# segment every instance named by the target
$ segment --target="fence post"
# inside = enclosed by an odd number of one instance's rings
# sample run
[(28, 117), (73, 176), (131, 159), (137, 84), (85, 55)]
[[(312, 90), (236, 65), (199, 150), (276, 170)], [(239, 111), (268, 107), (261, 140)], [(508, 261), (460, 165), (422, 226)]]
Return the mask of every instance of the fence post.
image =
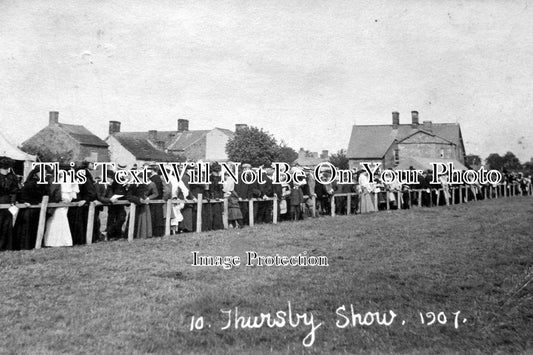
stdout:
[(463, 194), (463, 187), (461, 184), (459, 187), (459, 203), (464, 203)]
[(170, 235), (171, 233), (171, 225), (172, 205), (172, 200), (171, 198), (166, 201), (166, 209), (165, 228), (165, 235)]
[(397, 209), (400, 210), (402, 209), (403, 197), (402, 191), (400, 190), (398, 191), (397, 192)]
[(35, 249), (40, 249), (42, 245), (43, 238), (45, 230), (46, 216), (47, 207), (49, 199), (49, 196), (43, 196), (41, 204), (38, 225), (37, 236), (36, 240)]
[(408, 198), (407, 205), (410, 210), (412, 205), (411, 195), (411, 191), (409, 186), (407, 189), (408, 194)]
[(133, 241), (134, 237), (134, 233), (136, 214), (136, 209), (137, 205), (134, 203), (130, 203), (129, 217), (128, 236), (128, 240), (129, 242)]
[(351, 213), (351, 195), (350, 193), (347, 197), (347, 215), (350, 215)]
[(421, 207), (422, 205), (422, 191), (420, 190), (418, 190), (418, 207)]
[[(86, 244), (91, 246), (92, 242), (93, 232), (94, 226), (95, 206), (95, 202), (94, 201), (90, 202), (89, 207), (87, 221), (86, 240)], [(76, 208), (80, 208), (82, 207), (78, 207)]]
[(374, 198), (374, 211), (378, 211), (379, 210), (378, 199), (378, 194), (377, 192), (373, 192)]
[(109, 218), (109, 210), (108, 206), (103, 206), (102, 212), (106, 217), (106, 233), (104, 235), (104, 240), (107, 241), (108, 241), (107, 229)]
[(249, 225), (250, 227), (254, 226), (254, 209), (253, 198), (251, 198), (248, 200), (249, 212)]
[(386, 196), (386, 209), (389, 210), (390, 210), (389, 194), (390, 193), (392, 192), (387, 191), (385, 192)]
[(203, 194), (201, 193), (199, 193), (197, 197), (197, 213), (196, 228), (196, 232), (199, 233), (202, 231), (202, 214)]
[(476, 188), (474, 188), (471, 184), (470, 188), (472, 192), (474, 197), (474, 201), (477, 201), (477, 197)]
[(229, 227), (228, 214), (229, 212), (228, 199), (226, 196), (223, 200), (223, 224), (225, 229), (228, 229)]
[(332, 195), (331, 198), (331, 216), (335, 216), (335, 195)]
[[(312, 211), (313, 217), (316, 217), (316, 197), (314, 194), (312, 197)], [(277, 204), (277, 201), (276, 202)]]
[(487, 186), (483, 186), (482, 189), (483, 187), (483, 198), (486, 199), (487, 199)]
[(277, 217), (278, 219), (278, 203), (277, 198), (278, 197), (274, 196), (273, 201), (273, 224), (277, 224), (278, 222)]
[(452, 205), (455, 204), (455, 187), (450, 186), (451, 203)]

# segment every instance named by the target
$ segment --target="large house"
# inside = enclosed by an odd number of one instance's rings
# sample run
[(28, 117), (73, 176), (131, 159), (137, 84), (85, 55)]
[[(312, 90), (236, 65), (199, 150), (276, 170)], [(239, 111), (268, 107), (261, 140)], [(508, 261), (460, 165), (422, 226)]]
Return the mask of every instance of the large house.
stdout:
[(86, 160), (95, 162), (100, 161), (104, 162), (109, 161), (108, 146), (104, 141), (95, 135), (82, 125), (67, 124), (58, 122), (59, 113), (52, 110), (49, 114), (49, 124), (30, 138), (22, 143), (22, 148), (32, 148), (46, 147), (50, 152), (60, 155), (65, 153), (65, 160), (78, 161)]
[(405, 169), (412, 167), (416, 169), (431, 169), (430, 162), (453, 162), (458, 169), (464, 169), (465, 150), (460, 127), (458, 123), (434, 123), (427, 121), (419, 122), (419, 115), (417, 111), (411, 111), (411, 122), (406, 124), (400, 124), (399, 112), (392, 112), (392, 124), (384, 125), (353, 125), (347, 152), (350, 168), (360, 168), (360, 162), (366, 162), (381, 163), (384, 169), (394, 168)]
[[(189, 160), (214, 161), (222, 162), (228, 160), (225, 150), (226, 144), (233, 135), (231, 130), (220, 128), (214, 128), (210, 130), (189, 130), (189, 121), (185, 119), (178, 119), (176, 131), (164, 131), (150, 130), (146, 132), (121, 132), (121, 121), (109, 121), (109, 135), (106, 139), (109, 149), (111, 161), (116, 162), (130, 166), (150, 162), (157, 162), (176, 161), (178, 157), (184, 157)], [(237, 129), (243, 125), (236, 125)]]

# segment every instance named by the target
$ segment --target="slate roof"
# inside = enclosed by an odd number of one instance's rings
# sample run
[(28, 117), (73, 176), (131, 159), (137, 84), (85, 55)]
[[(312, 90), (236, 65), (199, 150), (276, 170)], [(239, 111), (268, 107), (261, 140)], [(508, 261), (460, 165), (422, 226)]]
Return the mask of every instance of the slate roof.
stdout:
[[(120, 132), (113, 135), (120, 143), (126, 149), (132, 153), (137, 159), (142, 160), (167, 161), (171, 161), (175, 160), (175, 156), (171, 154), (163, 152), (156, 147), (158, 141), (164, 142), (165, 149), (169, 151), (182, 151), (207, 135), (212, 130), (194, 130), (190, 131), (179, 132), (175, 131), (157, 131), (155, 141), (149, 141), (149, 132)], [(233, 132), (227, 129), (219, 128), (215, 128), (230, 136), (233, 136)]]
[(192, 130), (194, 131), (177, 132), (175, 139), (172, 144), (167, 147), (168, 150), (173, 150), (178, 151), (183, 150), (194, 143), (206, 136), (209, 130)]
[(139, 160), (158, 161), (174, 161), (175, 157), (172, 155), (159, 150), (148, 141), (148, 132), (122, 132), (113, 134), (113, 135), (125, 149), (135, 156), (135, 158)]
[[(410, 124), (400, 124), (397, 129), (394, 129), (392, 124), (387, 125), (353, 125), (351, 135), (347, 151), (347, 157), (353, 159), (362, 159), (377, 158), (381, 159), (395, 140), (401, 141), (417, 131), (423, 131), (424, 125), (419, 125), (415, 128)], [(451, 123), (432, 123), (431, 130), (429, 133), (445, 139), (462, 148), (463, 144), (459, 124)]]
[(432, 170), (432, 166), (431, 163), (445, 163), (443, 164), (453, 163), (454, 169), (461, 170), (468, 170), (463, 164), (458, 161), (454, 159), (438, 158), (416, 157), (407, 157), (405, 158), (400, 158), (400, 163), (393, 169), (400, 170), (406, 170), (412, 167), (419, 170)]
[(88, 130), (88, 129), (81, 125), (76, 125), (60, 123), (57, 125), (79, 143), (83, 145), (87, 145), (100, 147), (107, 148), (108, 144)]
[[(212, 130), (191, 130), (193, 131), (177, 132), (173, 142), (167, 146), (167, 149), (173, 151), (182, 151), (188, 147), (206, 136)], [(231, 130), (222, 128), (215, 127), (214, 129), (219, 130), (224, 133), (230, 137), (233, 137), (234, 133)]]

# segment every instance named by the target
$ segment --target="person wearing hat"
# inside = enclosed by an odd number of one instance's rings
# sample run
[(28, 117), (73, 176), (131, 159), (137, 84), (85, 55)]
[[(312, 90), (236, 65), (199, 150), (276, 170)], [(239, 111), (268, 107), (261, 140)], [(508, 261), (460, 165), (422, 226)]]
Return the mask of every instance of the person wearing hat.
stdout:
[(153, 236), (151, 212), (149, 204), (149, 200), (154, 200), (159, 194), (155, 185), (151, 180), (146, 184), (130, 184), (126, 198), (131, 202), (137, 205), (136, 207), (135, 216), (130, 212), (129, 218), (135, 218), (134, 233), (134, 238), (148, 238)]
[[(244, 225), (249, 225), (249, 206), (248, 201), (243, 201), (241, 200), (249, 199), (253, 198), (253, 188), (252, 184), (248, 184), (243, 181), (242, 177), (245, 173), (247, 171), (251, 170), (251, 164), (247, 163), (242, 164), (242, 169), (241, 173), (237, 177), (237, 183), (234, 187), (235, 194), (239, 197), (240, 210), (243, 218), (242, 219)], [(257, 207), (253, 209), (257, 212)]]
[[(86, 244), (87, 223), (89, 211), (89, 203), (97, 199), (95, 180), (89, 168), (91, 163), (84, 161), (75, 165), (77, 166), (77, 175), (83, 170), (87, 180), (83, 183), (78, 185), (79, 192), (72, 202), (78, 202), (79, 207), (73, 207), (69, 208), (68, 213), (69, 224), (72, 232), (73, 244), (78, 245)], [(95, 214), (93, 226), (98, 222)]]
[[(18, 214), (14, 228), (14, 248), (17, 250), (29, 250), (35, 248), (40, 210), (37, 208), (21, 208)], [(27, 205), (35, 205), (42, 202), (43, 197), (50, 194), (49, 184), (38, 184), (40, 168), (34, 168), (28, 175), (18, 195), (17, 200), (19, 203), (23, 203)], [(51, 169), (47, 167), (47, 177), (51, 179)]]
[[(162, 237), (165, 233), (165, 218), (164, 214), (166, 211), (166, 204), (150, 204), (150, 209), (152, 221), (152, 232), (154, 237)], [(158, 166), (154, 164), (149, 165), (150, 179), (154, 184), (157, 190), (158, 194), (154, 199), (160, 200), (164, 198), (163, 197), (164, 192), (168, 190), (168, 186), (164, 182), (161, 176), (161, 173)]]
[[(108, 205), (114, 203), (116, 200), (113, 195), (112, 185), (114, 181), (114, 173), (111, 171), (107, 171), (104, 181), (95, 184), (97, 200), (103, 204)], [(103, 206), (97, 206), (95, 212), (96, 215), (98, 216), (97, 221), (94, 226), (94, 231), (93, 235), (95, 240), (107, 240), (107, 234), (109, 215), (109, 206), (107, 210), (107, 214), (104, 214)]]
[[(51, 216), (47, 219), (43, 242), (44, 246), (51, 247), (56, 247), (73, 246), (73, 240), (70, 226), (69, 225), (68, 212), (70, 208), (75, 209), (80, 208), (77, 206), (73, 206), (71, 207), (57, 207), (51, 209)], [(79, 187), (77, 183), (50, 183), (50, 202), (54, 202), (71, 203), (77, 196), (79, 192)], [(73, 169), (68, 165), (60, 165), (59, 168), (65, 171)], [(85, 201), (79, 201), (80, 204)]]
[[(119, 205), (108, 205), (107, 228), (107, 239), (120, 239), (124, 237), (124, 227), (129, 209), (129, 206)], [(126, 200), (126, 197), (128, 185), (119, 183), (114, 176), (120, 171), (126, 170), (127, 165), (122, 163), (117, 163), (117, 170), (113, 174), (111, 185), (112, 196), (117, 196), (113, 202)]]
[[(208, 200), (222, 201), (224, 197), (224, 193), (222, 184), (220, 184), (221, 178), (221, 165), (217, 162), (213, 162), (210, 166), (210, 180), (211, 184), (208, 185), (207, 196)], [(223, 211), (223, 203), (221, 202), (208, 203), (209, 206), (207, 222), (208, 224), (207, 229), (211, 230), (215, 230), (224, 229), (223, 218), (222, 219)]]
[[(0, 204), (9, 204), (14, 205), (16, 201), (16, 195), (18, 191), (18, 180), (15, 174), (11, 170), (14, 161), (7, 157), (0, 157)], [(13, 214), (7, 209), (0, 209), (0, 251), (5, 250), (13, 250)]]

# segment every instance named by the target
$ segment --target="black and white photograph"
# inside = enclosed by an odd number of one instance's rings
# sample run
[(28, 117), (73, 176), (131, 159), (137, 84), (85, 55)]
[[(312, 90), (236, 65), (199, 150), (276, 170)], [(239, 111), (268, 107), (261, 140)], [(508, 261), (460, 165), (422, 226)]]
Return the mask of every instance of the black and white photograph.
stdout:
[(0, 354), (533, 354), (533, 5), (527, 0), (450, 1), (250, 0), (95, 0), (0, 0), (0, 281)]

